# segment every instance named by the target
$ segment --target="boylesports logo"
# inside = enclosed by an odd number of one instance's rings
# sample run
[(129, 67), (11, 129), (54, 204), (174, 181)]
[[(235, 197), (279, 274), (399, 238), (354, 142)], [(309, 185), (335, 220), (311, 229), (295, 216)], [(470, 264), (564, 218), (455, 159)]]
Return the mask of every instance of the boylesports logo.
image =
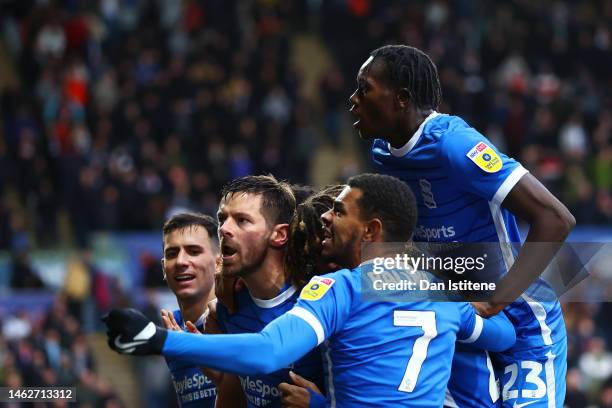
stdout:
[(200, 389), (204, 387), (209, 387), (213, 385), (211, 380), (201, 373), (195, 373), (191, 376), (183, 376), (183, 378), (179, 380), (174, 380), (173, 383), (175, 390), (178, 394), (182, 394), (185, 392), (189, 392), (195, 389)]
[(280, 398), (281, 394), (278, 388), (265, 383), (265, 382), (260, 379), (254, 380), (249, 376), (243, 377), (239, 375), (240, 382), (243, 389), (245, 393), (256, 393), (259, 397), (264, 398), (269, 397), (276, 398)]
[(418, 239), (427, 241), (443, 239), (444, 238), (453, 238), (456, 234), (454, 226), (448, 226), (448, 227), (444, 225), (439, 227), (435, 227), (429, 228), (422, 225), (418, 225), (415, 230), (414, 235)]

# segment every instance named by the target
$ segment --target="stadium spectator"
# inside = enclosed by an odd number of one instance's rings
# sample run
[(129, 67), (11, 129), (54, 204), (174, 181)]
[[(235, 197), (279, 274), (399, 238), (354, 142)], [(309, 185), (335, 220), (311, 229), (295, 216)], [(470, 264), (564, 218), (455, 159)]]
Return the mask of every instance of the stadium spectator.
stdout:
[(103, 406), (107, 402), (112, 400), (116, 407), (122, 405), (106, 381), (97, 374), (91, 349), (75, 316), (70, 315), (67, 311), (66, 298), (57, 295), (50, 311), (40, 314), (25, 310), (1, 316), (0, 323), (3, 329), (0, 335), (0, 357), (2, 361), (0, 372), (0, 385), (9, 387), (26, 386), (38, 387), (43, 386), (77, 386), (78, 400), (81, 405), (92, 400), (95, 406)]

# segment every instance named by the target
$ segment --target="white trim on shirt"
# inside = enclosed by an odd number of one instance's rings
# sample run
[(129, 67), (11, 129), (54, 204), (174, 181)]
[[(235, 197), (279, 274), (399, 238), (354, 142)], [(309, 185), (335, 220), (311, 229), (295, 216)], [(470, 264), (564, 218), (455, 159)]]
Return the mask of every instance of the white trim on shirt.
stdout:
[(291, 297), (296, 291), (296, 287), (291, 285), (288, 289), (278, 295), (274, 298), (270, 299), (262, 299), (256, 298), (249, 294), (255, 305), (261, 308), (265, 308), (267, 309), (275, 307), (281, 304)]
[(390, 152), (393, 156), (397, 157), (401, 157), (405, 155), (412, 150), (420, 138), (422, 134), (425, 124), (432, 119), (441, 114), (437, 111), (433, 111), (430, 115), (425, 118), (417, 130), (404, 146), (397, 148), (393, 148), (388, 142), (387, 144)]
[(480, 336), (483, 328), (483, 322), (484, 324), (482, 317), (478, 315), (475, 315), (475, 325), (472, 334), (466, 339), (462, 340), (458, 340), (459, 342), (464, 343), (472, 343), (476, 341)]
[(522, 166), (520, 165), (512, 171), (506, 178), (505, 180), (495, 193), (491, 201), (496, 205), (500, 206), (508, 194), (512, 189), (525, 174), (530, 172)]
[(325, 336), (323, 327), (317, 317), (310, 312), (306, 309), (298, 306), (296, 306), (286, 313), (296, 316), (300, 318), (306, 322), (314, 331), (317, 337), (317, 346), (321, 344), (325, 340)]

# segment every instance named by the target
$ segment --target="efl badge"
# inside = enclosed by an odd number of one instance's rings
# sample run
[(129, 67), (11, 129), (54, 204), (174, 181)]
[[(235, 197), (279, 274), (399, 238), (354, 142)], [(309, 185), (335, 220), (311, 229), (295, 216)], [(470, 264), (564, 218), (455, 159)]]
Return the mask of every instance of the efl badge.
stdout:
[(466, 155), (469, 159), (473, 161), (477, 166), (486, 172), (490, 173), (494, 173), (499, 171), (502, 167), (502, 161), (498, 154), (489, 146), (485, 142), (480, 142), (470, 150)]
[(302, 290), (300, 296), (301, 299), (314, 301), (320, 299), (331, 287), (335, 281), (334, 279), (322, 277), (315, 276), (311, 280)]

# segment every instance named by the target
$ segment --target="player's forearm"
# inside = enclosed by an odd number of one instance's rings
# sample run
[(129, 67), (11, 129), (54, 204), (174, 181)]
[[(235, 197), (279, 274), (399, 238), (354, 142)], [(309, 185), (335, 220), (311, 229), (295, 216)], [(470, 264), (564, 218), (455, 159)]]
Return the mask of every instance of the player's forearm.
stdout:
[(569, 212), (545, 211), (531, 224), (526, 241), (522, 247), (514, 263), (506, 276), (498, 282), (497, 288), (490, 301), (496, 303), (511, 302), (518, 298), (545, 269), (550, 263), (575, 224), (575, 220)]
[(563, 242), (575, 225), (575, 219), (568, 209), (535, 178), (527, 173), (510, 192), (504, 201), (502, 205), (515, 215), (527, 222), (530, 226), (527, 238), (508, 274), (499, 282), (490, 303), (508, 303), (520, 296), (543, 271), (553, 258)]
[(516, 335), (514, 327), (508, 318), (502, 313), (487, 319), (478, 317), (476, 318), (482, 320), (477, 324), (482, 324), (482, 328), (480, 334), (472, 343), (473, 346), (487, 350), (498, 352), (503, 351), (513, 346), (516, 340)]
[(169, 332), (165, 343), (162, 352), (166, 356), (190, 361), (191, 363), (236, 374), (247, 375), (269, 373), (287, 366), (301, 357), (317, 345), (316, 334), (308, 325), (296, 316), (282, 316), (271, 323), (261, 333), (249, 334), (217, 335), (199, 335), (181, 332)]

